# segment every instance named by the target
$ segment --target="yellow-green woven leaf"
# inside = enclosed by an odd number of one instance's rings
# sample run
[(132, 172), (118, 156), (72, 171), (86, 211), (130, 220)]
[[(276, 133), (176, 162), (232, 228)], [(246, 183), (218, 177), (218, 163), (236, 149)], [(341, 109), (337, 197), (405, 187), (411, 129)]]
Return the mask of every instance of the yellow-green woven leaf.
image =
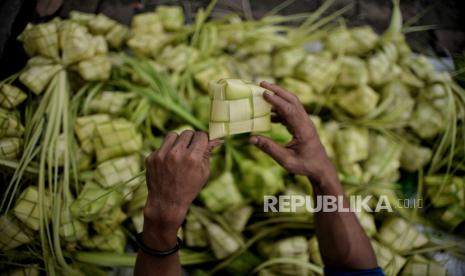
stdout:
[(122, 194), (117, 191), (111, 190), (107, 190), (101, 187), (97, 184), (92, 182), (87, 182), (80, 193), (75, 201), (71, 204), (70, 209), (73, 216), (79, 218), (81, 221), (88, 222), (107, 216), (111, 211), (120, 206), (123, 200)]
[(220, 138), (221, 137), (241, 133), (267, 131), (271, 129), (270, 119), (271, 105), (263, 99), (263, 95), (264, 89), (251, 83), (238, 79), (224, 79), (210, 83), (211, 111), (209, 129), (210, 139)]
[(7, 109), (12, 109), (21, 104), (27, 98), (27, 94), (25, 93), (20, 89), (15, 86), (7, 84), (3, 84), (0, 88), (0, 107), (3, 107)]
[(88, 33), (87, 28), (79, 24), (72, 21), (66, 21), (61, 24), (59, 31), (59, 39), (61, 50), (62, 61), (64, 65), (69, 65), (85, 59), (89, 58), (93, 56), (95, 52), (95, 48), (93, 46), (93, 37)]
[(48, 195), (44, 195), (43, 201), (45, 214), (44, 213), (45, 218), (40, 218), (39, 193), (37, 187), (33, 186), (28, 186), (20, 195), (16, 201), (15, 208), (14, 206), (13, 212), (16, 218), (18, 219), (27, 226), (35, 231), (39, 230), (40, 224), (42, 219), (46, 219), (49, 215), (50, 208), (49, 203)]
[(142, 149), (142, 137), (133, 124), (125, 119), (119, 118), (121, 119), (115, 119), (111, 121), (96, 125), (94, 139), (97, 161), (100, 163), (115, 157), (136, 153)]
[(16, 219), (12, 216), (7, 214), (5, 214), (0, 217), (0, 250), (4, 251), (15, 248), (19, 246), (33, 241), (32, 233), (29, 232), (27, 228), (22, 225), (20, 221)]
[(387, 246), (393, 249), (398, 252), (402, 252), (423, 246), (428, 243), (428, 238), (417, 230), (416, 231), (415, 227), (403, 219), (399, 217), (392, 217), (384, 221), (377, 235), (378, 240)]
[(161, 6), (157, 6), (157, 8), (156, 12), (159, 16), (164, 29), (168, 31), (176, 31), (182, 29), (184, 22), (184, 12), (181, 6), (171, 6), (159, 5)]
[(336, 103), (344, 110), (350, 114), (355, 117), (361, 117), (368, 114), (374, 110), (378, 102), (379, 98), (378, 94), (372, 89), (368, 86), (361, 86), (352, 90), (341, 92), (337, 98)]
[(79, 141), (81, 146), (81, 148), (84, 152), (88, 154), (92, 154), (94, 150), (94, 145), (93, 141), (95, 133), (96, 126), (103, 123), (108, 122), (111, 120), (110, 116), (106, 114), (97, 114), (88, 116), (78, 117), (75, 122), (74, 129)]
[(446, 268), (432, 260), (429, 260), (420, 255), (414, 255), (408, 259), (406, 264), (402, 271), (400, 272), (399, 276), (446, 276), (447, 272)]
[(111, 67), (111, 62), (107, 56), (103, 55), (98, 55), (82, 61), (78, 63), (78, 71), (84, 80), (89, 81), (101, 81), (106, 80), (110, 77)]
[(209, 182), (203, 189), (200, 194), (200, 199), (203, 201), (207, 208), (214, 212), (220, 212), (232, 207), (237, 207), (243, 202), (243, 198), (235, 183), (233, 175), (229, 172), (226, 172), (217, 178)]
[(11, 137), (7, 137), (5, 138), (0, 138), (0, 158), (2, 159), (13, 160), (18, 158), (21, 152), (22, 146), (22, 140), (21, 138)]
[(28, 67), (20, 74), (19, 79), (24, 85), (37, 95), (42, 93), (45, 89), (48, 84), (51, 80), (63, 67), (60, 65), (38, 65), (36, 66), (32, 66)]
[(110, 188), (116, 186), (121, 189), (126, 187), (134, 181), (131, 181), (124, 186), (120, 185), (135, 177), (134, 176), (141, 171), (141, 167), (140, 158), (138, 154), (133, 154), (133, 155), (117, 158), (111, 159), (103, 162), (98, 165), (96, 169), (95, 176), (96, 181), (104, 188)]
[(54, 60), (59, 60), (59, 51), (58, 30), (57, 26), (55, 22), (50, 22), (34, 25), (29, 23), (26, 28), (20, 35), (18, 39), (23, 42), (24, 47), (29, 56), (33, 56), (37, 54), (42, 56), (51, 58)]

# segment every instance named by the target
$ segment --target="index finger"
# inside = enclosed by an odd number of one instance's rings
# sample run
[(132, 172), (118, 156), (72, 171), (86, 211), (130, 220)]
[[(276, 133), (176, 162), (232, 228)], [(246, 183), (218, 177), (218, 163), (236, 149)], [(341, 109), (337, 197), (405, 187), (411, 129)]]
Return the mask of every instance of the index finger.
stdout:
[(208, 148), (208, 135), (204, 132), (195, 132), (190, 145), (189, 144), (189, 148), (192, 152), (193, 151), (201, 153), (205, 152)]
[(260, 82), (260, 86), (273, 92), (277, 95), (285, 100), (290, 103), (293, 104), (297, 103), (298, 101), (297, 97), (292, 93), (284, 89), (277, 85), (269, 83), (265, 81)]

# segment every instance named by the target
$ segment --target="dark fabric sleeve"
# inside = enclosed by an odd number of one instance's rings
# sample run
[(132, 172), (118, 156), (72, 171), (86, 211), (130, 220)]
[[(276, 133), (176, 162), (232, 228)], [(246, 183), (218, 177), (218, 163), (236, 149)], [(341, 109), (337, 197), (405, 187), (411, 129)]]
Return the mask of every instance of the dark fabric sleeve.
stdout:
[(363, 270), (343, 271), (327, 268), (324, 269), (324, 274), (327, 276), (385, 276), (383, 271), (380, 267), (376, 267), (378, 268)]

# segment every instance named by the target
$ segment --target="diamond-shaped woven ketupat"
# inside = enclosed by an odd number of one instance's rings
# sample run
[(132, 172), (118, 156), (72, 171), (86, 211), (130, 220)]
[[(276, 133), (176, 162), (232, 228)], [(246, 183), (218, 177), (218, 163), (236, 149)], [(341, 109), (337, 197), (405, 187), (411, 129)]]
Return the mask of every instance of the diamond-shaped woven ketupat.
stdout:
[(249, 132), (258, 132), (270, 130), (271, 126), (270, 119), (271, 105), (264, 100), (263, 95), (265, 89), (251, 83), (238, 79), (223, 79), (218, 81), (210, 83), (211, 111), (210, 117), (209, 132), (210, 139), (215, 139), (230, 135)]
[(429, 240), (412, 225), (403, 219), (395, 217), (393, 217), (386, 220), (381, 227), (377, 236), (379, 241), (387, 245), (391, 248), (399, 252), (400, 252), (420, 247), (425, 245)]
[(21, 149), (22, 139), (14, 137), (7, 137), (5, 138), (1, 138), (0, 141), (0, 158), (9, 159), (9, 160), (14, 159), (18, 157)]
[[(95, 178), (100, 185), (106, 188), (115, 186), (119, 184), (122, 184), (131, 179), (138, 173), (141, 172), (140, 159), (137, 153), (132, 155), (119, 158), (116, 158), (103, 162), (97, 166)], [(128, 181), (130, 182), (125, 184), (132, 184), (133, 181)]]
[(409, 258), (400, 275), (403, 276), (414, 276), (418, 275), (431, 276), (446, 276), (447, 272), (445, 268), (439, 264), (431, 260), (425, 258), (420, 255), (414, 255)]
[(111, 158), (134, 153), (140, 151), (142, 147), (142, 138), (141, 134), (137, 132), (136, 127), (130, 122), (125, 119), (116, 119), (109, 122), (97, 125), (95, 131), (94, 144), (95, 142), (96, 155), (98, 163), (102, 162)]
[(1, 108), (0, 109), (0, 137), (5, 137), (3, 136), (12, 137), (17, 137), (22, 135), (24, 131), (24, 128), (21, 123), (17, 112), (13, 111), (9, 111), (5, 109)]
[[(34, 230), (39, 230), (41, 217), (40, 219), (39, 200), (39, 192), (37, 188), (38, 187), (30, 186), (23, 191), (17, 200), (15, 206), (13, 210), (14, 215), (22, 222), (29, 227)], [(44, 200), (43, 198), (45, 212), (45, 216), (49, 216), (49, 209), (48, 202), (49, 204), (48, 196), (45, 195)]]
[(12, 249), (23, 244), (28, 243), (32, 241), (32, 233), (28, 233), (27, 228), (21, 225), (21, 222), (16, 219), (12, 216), (7, 214), (0, 217), (0, 250), (3, 251), (7, 250)]
[(5, 108), (7, 109), (11, 109), (22, 103), (27, 97), (27, 94), (20, 89), (15, 86), (7, 84), (4, 84), (0, 86), (0, 106)]
[(89, 154), (94, 151), (94, 145), (93, 141), (95, 130), (97, 125), (110, 121), (110, 116), (107, 114), (94, 114), (96, 115), (85, 116), (77, 118), (75, 124), (74, 129), (77, 136), (79, 140), (81, 147), (84, 152)]

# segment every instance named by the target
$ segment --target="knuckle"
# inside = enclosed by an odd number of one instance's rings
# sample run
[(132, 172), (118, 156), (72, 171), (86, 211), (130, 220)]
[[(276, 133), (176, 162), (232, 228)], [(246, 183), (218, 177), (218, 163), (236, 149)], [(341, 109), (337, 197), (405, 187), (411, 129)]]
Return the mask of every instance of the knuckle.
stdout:
[(295, 111), (295, 108), (291, 105), (286, 105), (284, 108), (284, 115), (286, 116), (290, 116), (294, 115)]

